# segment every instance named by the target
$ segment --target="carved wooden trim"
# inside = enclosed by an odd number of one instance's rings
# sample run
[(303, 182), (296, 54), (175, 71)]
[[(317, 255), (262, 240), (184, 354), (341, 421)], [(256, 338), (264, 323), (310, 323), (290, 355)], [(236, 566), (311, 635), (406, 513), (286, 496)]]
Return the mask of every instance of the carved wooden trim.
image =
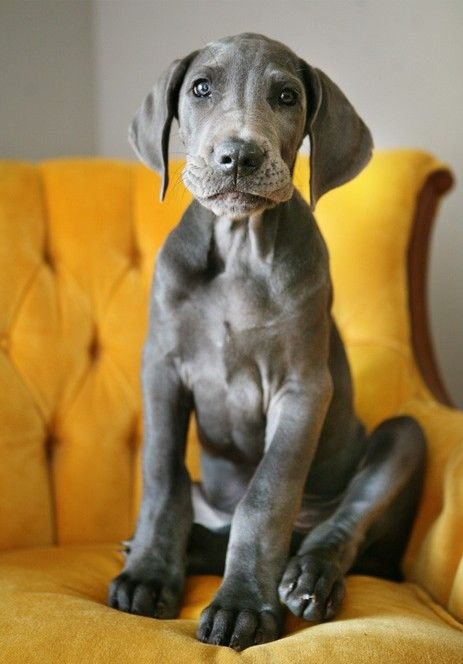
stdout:
[(444, 167), (429, 175), (418, 197), (409, 243), (407, 256), (408, 296), (411, 325), (412, 345), (416, 362), (429, 389), (432, 393), (441, 403), (451, 406), (452, 402), (442, 380), (436, 360), (429, 322), (428, 305), (428, 281), (429, 253), (431, 234), (437, 208), (441, 198), (452, 186), (454, 182), (451, 172)]

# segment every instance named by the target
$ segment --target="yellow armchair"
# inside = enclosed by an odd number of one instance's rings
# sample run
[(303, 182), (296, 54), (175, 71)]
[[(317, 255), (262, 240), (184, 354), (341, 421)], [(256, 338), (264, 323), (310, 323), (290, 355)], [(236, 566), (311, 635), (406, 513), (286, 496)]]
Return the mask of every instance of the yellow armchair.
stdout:
[[(401, 584), (360, 576), (349, 576), (346, 600), (337, 620), (312, 626), (289, 615), (283, 639), (238, 653), (226, 648), (201, 644), (194, 639), (196, 620), (220, 582), (217, 577), (190, 577), (180, 619), (165, 622), (122, 613), (106, 607), (107, 585), (122, 565), (118, 542), (131, 534), (140, 498), (140, 456), (141, 426), (139, 368), (154, 255), (191, 198), (180, 182), (181, 164), (172, 165), (172, 184), (164, 204), (157, 203), (158, 178), (140, 165), (99, 159), (50, 161), (37, 164), (2, 161), (0, 172), (0, 661), (9, 663), (149, 663), (234, 662), (342, 663), (383, 662), (398, 664), (430, 660), (450, 664), (463, 661), (463, 413), (450, 408), (434, 362), (426, 321), (425, 295), (428, 236), (439, 198), (452, 184), (449, 170), (430, 155), (416, 151), (378, 152), (358, 179), (326, 195), (317, 206), (317, 217), (329, 246), (335, 290), (334, 312), (344, 338), (354, 374), (357, 409), (369, 428), (391, 414), (414, 414), (427, 433), (429, 452), (424, 493), (404, 563), (406, 582)], [(300, 157), (294, 178), (303, 195), (308, 196), (308, 159)], [(193, 477), (198, 473), (194, 422), (189, 435), (188, 462)]]

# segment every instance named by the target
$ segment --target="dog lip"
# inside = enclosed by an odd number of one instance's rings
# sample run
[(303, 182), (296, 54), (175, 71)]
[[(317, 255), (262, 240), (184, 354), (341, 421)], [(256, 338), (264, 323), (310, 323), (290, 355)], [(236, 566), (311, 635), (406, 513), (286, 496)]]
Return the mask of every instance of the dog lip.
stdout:
[(268, 200), (267, 197), (257, 195), (253, 193), (236, 190), (226, 190), (218, 192), (207, 197), (207, 200), (213, 201), (214, 200), (228, 200), (238, 202), (258, 202)]

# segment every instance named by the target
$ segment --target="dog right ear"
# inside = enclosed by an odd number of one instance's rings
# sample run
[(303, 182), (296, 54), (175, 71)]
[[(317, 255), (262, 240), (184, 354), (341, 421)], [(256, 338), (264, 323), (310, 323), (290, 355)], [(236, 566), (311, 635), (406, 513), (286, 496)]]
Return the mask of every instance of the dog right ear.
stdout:
[(352, 179), (366, 166), (372, 155), (373, 143), (370, 131), (338, 86), (324, 73), (301, 60), (300, 65), (304, 80), (309, 108), (306, 126), (306, 132), (309, 136), (311, 146), (310, 157), (310, 188), (311, 206), (314, 210), (317, 201), (324, 193)]
[(190, 64), (199, 51), (194, 51), (183, 59), (175, 60), (161, 76), (148, 94), (134, 117), (129, 129), (129, 141), (137, 155), (146, 165), (162, 175), (162, 182), (160, 196), (162, 202), (168, 185), (168, 151), (170, 131), (173, 118), (177, 116), (178, 100), (179, 92), (186, 72)]

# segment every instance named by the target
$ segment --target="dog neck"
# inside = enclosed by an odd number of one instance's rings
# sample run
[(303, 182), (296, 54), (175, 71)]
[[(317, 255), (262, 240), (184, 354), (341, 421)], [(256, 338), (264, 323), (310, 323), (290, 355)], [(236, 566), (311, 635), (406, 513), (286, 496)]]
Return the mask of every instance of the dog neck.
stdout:
[(239, 259), (240, 264), (247, 263), (249, 267), (261, 267), (271, 265), (273, 261), (275, 244), (280, 215), (278, 209), (280, 205), (244, 218), (235, 219), (225, 216), (217, 216), (214, 220), (211, 240), (216, 258), (221, 261), (226, 270), (232, 267)]

